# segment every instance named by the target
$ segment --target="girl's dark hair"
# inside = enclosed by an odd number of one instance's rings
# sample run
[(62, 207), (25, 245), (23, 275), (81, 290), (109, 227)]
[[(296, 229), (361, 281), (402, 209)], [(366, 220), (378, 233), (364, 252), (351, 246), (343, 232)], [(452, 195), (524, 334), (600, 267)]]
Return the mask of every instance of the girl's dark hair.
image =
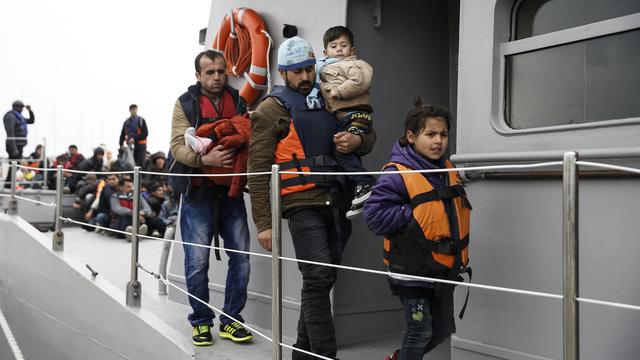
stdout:
[(406, 135), (406, 131), (410, 130), (415, 134), (417, 134), (424, 129), (426, 122), (428, 118), (439, 118), (445, 121), (447, 126), (447, 130), (451, 130), (451, 114), (446, 108), (435, 105), (424, 104), (422, 98), (418, 96), (414, 100), (414, 107), (407, 114), (405, 122), (405, 133), (403, 135), (400, 139), (400, 143), (404, 146), (408, 146), (408, 141)]

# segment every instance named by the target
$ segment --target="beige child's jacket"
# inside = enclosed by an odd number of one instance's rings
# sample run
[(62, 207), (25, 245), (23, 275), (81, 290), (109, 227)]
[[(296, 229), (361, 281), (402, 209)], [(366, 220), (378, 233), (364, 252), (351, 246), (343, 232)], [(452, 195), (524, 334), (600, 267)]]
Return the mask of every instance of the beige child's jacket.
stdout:
[[(321, 81), (321, 91), (327, 105), (327, 110), (333, 113), (339, 110), (350, 108), (357, 108), (372, 109), (369, 89), (371, 85), (373, 72), (371, 65), (353, 55), (335, 63), (324, 66), (320, 75)], [(331, 89), (336, 89), (339, 95), (337, 99), (330, 96)]]

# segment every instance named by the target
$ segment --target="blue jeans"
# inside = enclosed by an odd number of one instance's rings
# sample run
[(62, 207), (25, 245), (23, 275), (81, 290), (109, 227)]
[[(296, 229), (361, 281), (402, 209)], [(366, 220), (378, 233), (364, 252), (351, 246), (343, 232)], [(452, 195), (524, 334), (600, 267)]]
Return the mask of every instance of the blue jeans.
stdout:
[[(301, 306), (300, 315), (297, 328), (297, 339), (295, 347), (310, 351), (331, 358), (335, 358), (337, 351), (334, 326), (331, 308), (330, 292), (337, 278), (337, 272), (335, 268), (317, 265), (298, 263), (298, 267), (302, 275)], [(351, 224), (337, 208), (321, 207), (308, 207), (291, 210), (286, 215), (289, 221), (289, 226), (297, 259), (336, 264), (341, 262), (343, 251), (351, 231)], [(303, 353), (294, 351), (291, 359), (315, 359)]]
[[(185, 278), (188, 292), (205, 302), (209, 302), (208, 274), (210, 253), (211, 249), (188, 245), (189, 243), (205, 245), (211, 245), (214, 234), (214, 202), (219, 200), (219, 209), (217, 223), (220, 235), (224, 242), (224, 248), (245, 251), (249, 251), (250, 238), (247, 222), (247, 214), (243, 199), (237, 200), (227, 197), (226, 192), (221, 194), (213, 188), (205, 190), (200, 198), (192, 193), (183, 197), (182, 210), (180, 222), (183, 245), (185, 256)], [(223, 312), (244, 323), (244, 320), (240, 314), (246, 303), (250, 270), (249, 255), (226, 251), (229, 258)], [(187, 318), (192, 326), (203, 325), (212, 326), (215, 315), (211, 309), (189, 296), (189, 301), (193, 311)], [(233, 321), (222, 314), (219, 321), (224, 325)]]
[(108, 214), (104, 212), (99, 212), (94, 218), (89, 221), (90, 224), (96, 225), (104, 227), (109, 227), (110, 223), (110, 218)]
[(419, 360), (423, 359), (427, 346), (431, 342), (433, 319), (431, 313), (431, 302), (429, 298), (411, 298), (399, 297), (404, 308), (404, 312), (407, 328), (399, 355), (397, 360)]

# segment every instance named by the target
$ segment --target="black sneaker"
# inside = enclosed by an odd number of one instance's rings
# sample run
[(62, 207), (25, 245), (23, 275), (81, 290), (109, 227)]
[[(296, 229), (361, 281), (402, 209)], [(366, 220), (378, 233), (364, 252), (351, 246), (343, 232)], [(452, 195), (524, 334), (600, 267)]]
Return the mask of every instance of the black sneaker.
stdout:
[(245, 342), (250, 340), (253, 338), (252, 334), (243, 327), (240, 323), (234, 321), (229, 324), (220, 324), (219, 336), (223, 338), (229, 339), (235, 342)]
[(354, 197), (352, 201), (352, 206), (360, 205), (362, 204), (370, 197), (371, 193), (371, 185), (369, 184), (358, 184), (355, 189), (354, 193)]
[(192, 334), (192, 341), (194, 345), (199, 346), (209, 346), (213, 344), (212, 334), (209, 325), (199, 325), (193, 327)]
[(348, 210), (345, 216), (347, 219), (351, 220), (357, 216), (359, 214), (363, 212), (363, 204), (359, 204), (361, 205), (352, 205), (352, 206), (349, 211)]

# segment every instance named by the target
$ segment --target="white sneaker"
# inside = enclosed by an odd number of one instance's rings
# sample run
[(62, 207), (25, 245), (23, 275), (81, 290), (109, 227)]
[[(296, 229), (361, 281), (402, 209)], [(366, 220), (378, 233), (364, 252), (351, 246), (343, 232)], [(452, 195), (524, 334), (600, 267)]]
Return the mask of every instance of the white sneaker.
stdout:
[(129, 234), (125, 234), (125, 237), (128, 242), (132, 242), (132, 238), (130, 234), (131, 233), (133, 232), (133, 227), (130, 225), (126, 227), (124, 231)]
[(161, 234), (160, 233), (158, 230), (154, 230), (151, 235), (153, 237), (160, 237)]
[(147, 235), (148, 233), (148, 228), (147, 224), (143, 224), (139, 226), (138, 233), (140, 235)]
[(175, 230), (177, 229), (173, 226), (168, 226), (165, 231), (164, 238), (164, 239), (173, 240), (175, 235)]

